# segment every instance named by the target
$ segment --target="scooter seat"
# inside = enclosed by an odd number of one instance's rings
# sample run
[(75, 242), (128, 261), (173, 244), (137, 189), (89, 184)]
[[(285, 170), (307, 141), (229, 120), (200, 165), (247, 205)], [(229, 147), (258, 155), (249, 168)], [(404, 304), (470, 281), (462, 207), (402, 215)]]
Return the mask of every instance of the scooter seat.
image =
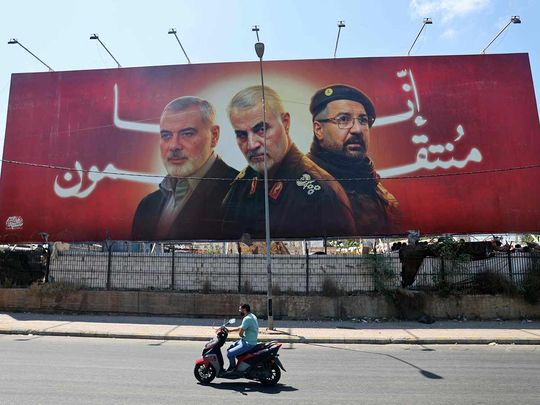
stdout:
[(246, 354), (256, 352), (265, 348), (265, 343), (259, 343), (254, 346), (248, 351), (243, 354)]

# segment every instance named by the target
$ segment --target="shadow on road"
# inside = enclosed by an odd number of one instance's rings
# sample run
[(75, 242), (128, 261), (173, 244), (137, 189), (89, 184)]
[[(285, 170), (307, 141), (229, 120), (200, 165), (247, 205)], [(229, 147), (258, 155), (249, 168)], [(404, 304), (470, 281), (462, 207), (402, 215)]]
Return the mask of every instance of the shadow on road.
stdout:
[[(344, 347), (339, 347), (331, 345), (325, 344), (319, 344), (313, 343), (308, 345), (316, 346), (338, 350), (342, 350), (355, 352), (375, 355), (388, 357), (408, 365), (418, 370), (421, 375), (429, 379), (443, 379), (443, 377), (439, 375), (419, 367), (396, 356), (390, 354), (370, 351), (355, 349)], [(425, 351), (433, 351), (432, 349), (422, 350)]]
[(297, 391), (298, 389), (294, 387), (288, 385), (278, 384), (276, 386), (268, 387), (256, 382), (224, 382), (222, 383), (212, 383), (208, 385), (204, 385), (199, 383), (199, 385), (221, 390), (234, 391), (238, 392), (243, 395), (247, 395), (251, 392), (254, 392), (268, 394), (278, 394), (281, 392), (288, 392)]

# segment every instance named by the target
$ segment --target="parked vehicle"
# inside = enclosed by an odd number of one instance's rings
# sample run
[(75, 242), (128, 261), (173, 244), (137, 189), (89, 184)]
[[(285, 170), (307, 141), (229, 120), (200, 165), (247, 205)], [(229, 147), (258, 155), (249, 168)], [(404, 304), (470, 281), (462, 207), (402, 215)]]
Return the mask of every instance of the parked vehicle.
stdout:
[(194, 369), (195, 378), (202, 384), (208, 384), (216, 378), (233, 379), (243, 378), (260, 381), (264, 386), (272, 386), (278, 383), (281, 377), (281, 370), (286, 371), (280, 361), (278, 352), (282, 344), (276, 341), (257, 344), (249, 351), (237, 357), (237, 365), (235, 369), (231, 371), (225, 371), (223, 357), (221, 350), (227, 339), (229, 333), (227, 326), (234, 324), (237, 321), (233, 318), (223, 324), (216, 332), (216, 336), (205, 345), (202, 354), (202, 358), (196, 361)]

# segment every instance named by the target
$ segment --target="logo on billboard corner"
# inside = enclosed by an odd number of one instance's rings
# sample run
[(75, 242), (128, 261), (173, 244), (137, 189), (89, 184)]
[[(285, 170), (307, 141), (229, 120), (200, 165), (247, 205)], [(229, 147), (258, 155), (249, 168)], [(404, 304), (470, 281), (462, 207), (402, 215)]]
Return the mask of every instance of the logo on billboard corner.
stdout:
[(22, 229), (24, 224), (23, 218), (20, 216), (12, 216), (8, 217), (5, 223), (5, 226), (6, 230), (15, 230)]

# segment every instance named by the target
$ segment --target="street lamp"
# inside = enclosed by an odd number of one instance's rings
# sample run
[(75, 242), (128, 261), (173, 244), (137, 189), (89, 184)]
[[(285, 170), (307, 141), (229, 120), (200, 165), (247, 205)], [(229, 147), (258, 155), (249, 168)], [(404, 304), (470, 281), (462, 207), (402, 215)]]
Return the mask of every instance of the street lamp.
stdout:
[[(257, 41), (258, 44), (260, 41), (259, 37), (259, 33), (260, 29), (258, 25), (254, 25), (252, 28), (252, 31), (256, 33)], [(264, 52), (264, 43), (263, 45), (263, 54)], [(261, 57), (262, 59), (262, 56)]]
[(91, 40), (98, 40), (99, 42), (102, 46), (108, 53), (113, 59), (116, 63), (119, 69), (121, 67), (120, 63), (117, 60), (107, 48), (100, 39), (98, 35), (94, 33), (90, 37)]
[(54, 71), (51, 67), (44, 62), (38, 57), (23, 45), (17, 40), (17, 39), (13, 38), (8, 41), (8, 44), (17, 44), (21, 46), (24, 50), (30, 54), (36, 59), (48, 68), (49, 71)]
[(174, 28), (170, 28), (168, 32), (168, 34), (173, 34), (175, 37), (183, 52), (188, 62), (188, 64), (191, 64), (191, 62), (186, 52), (179, 39), (177, 35), (177, 30)]
[[(259, 60), (261, 81), (262, 95), (263, 128), (264, 140), (264, 153), (263, 157), (264, 169), (264, 187), (265, 221), (266, 254), (267, 280), (267, 305), (268, 323), (267, 330), (274, 330), (273, 323), (272, 292), (272, 272), (271, 257), (270, 234), (269, 212), (268, 181), (267, 154), (266, 114), (266, 106), (264, 80), (262, 59), (264, 54), (265, 47), (263, 42), (257, 42), (255, 45), (255, 50)], [(253, 29), (257, 34), (258, 38), (258, 26), (257, 30)]]
[(431, 24), (433, 23), (431, 18), (424, 18), (423, 20), (423, 24), (408, 52), (407, 55), (410, 56), (410, 54), (414, 46), (422, 32), (426, 25)]
[(338, 31), (335, 48), (334, 54), (334, 58), (336, 58), (337, 51), (341, 28), (344, 28), (345, 26), (345, 22), (341, 20), (337, 22), (338, 26)]
[(481, 52), (483, 54), (485, 54), (485, 52), (489, 47), (502, 33), (504, 31), (513, 23), (514, 24), (521, 24), (521, 20), (519, 16), (512, 16), (510, 20), (499, 32), (493, 39)]

